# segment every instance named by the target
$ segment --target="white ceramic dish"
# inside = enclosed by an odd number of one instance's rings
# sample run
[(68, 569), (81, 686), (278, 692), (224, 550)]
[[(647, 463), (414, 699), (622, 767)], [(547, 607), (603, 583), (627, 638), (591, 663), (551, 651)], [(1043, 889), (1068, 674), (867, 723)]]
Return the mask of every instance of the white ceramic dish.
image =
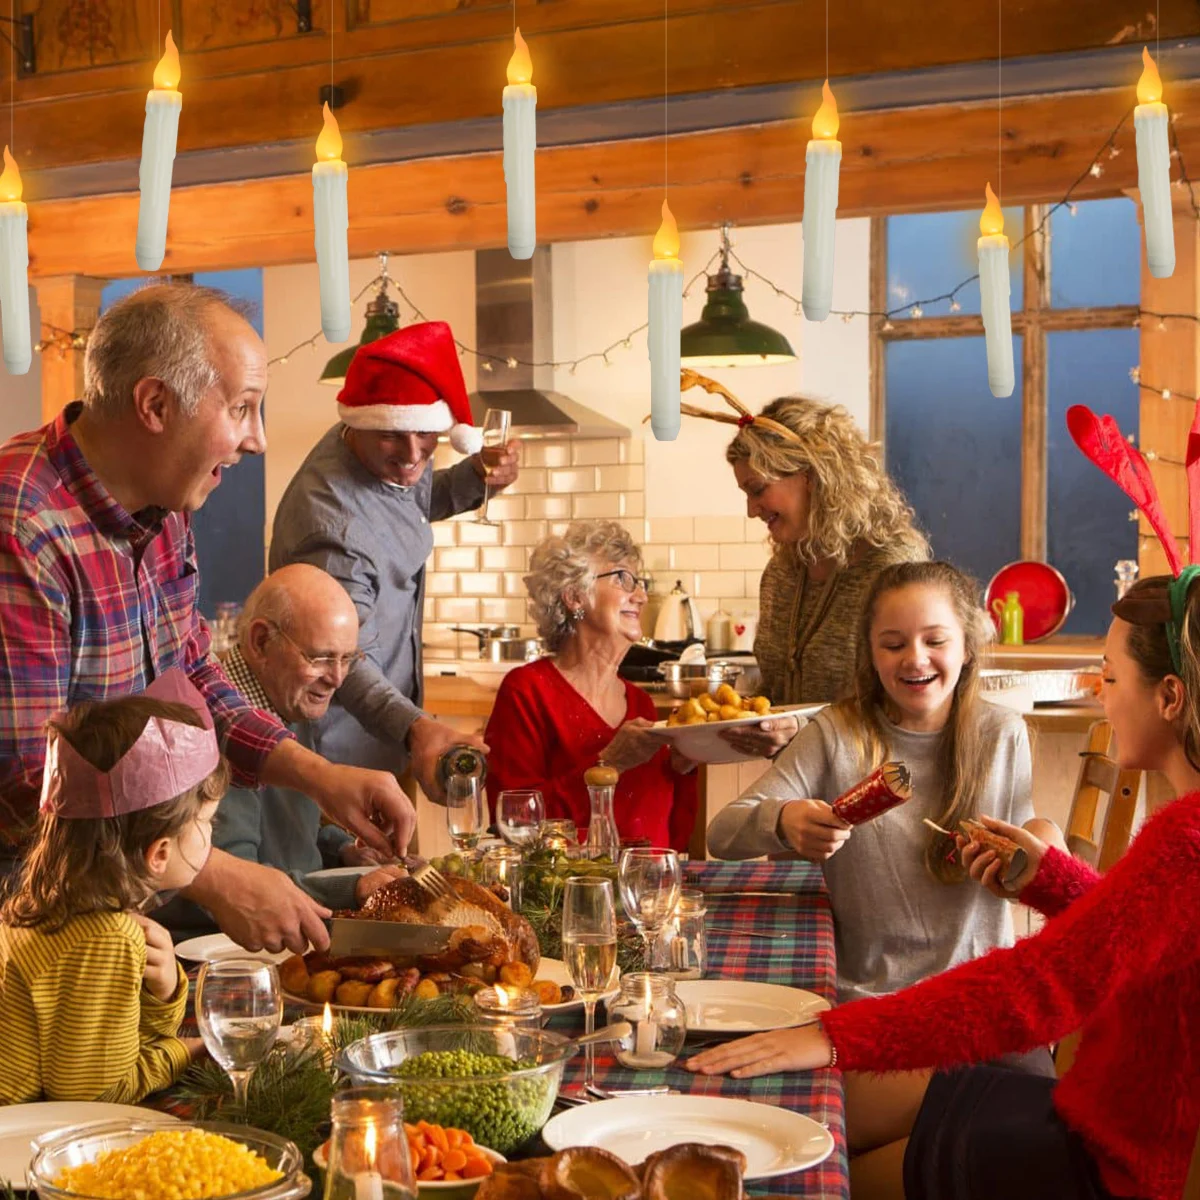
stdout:
[(26, 1173), (33, 1156), (32, 1143), (35, 1139), (62, 1128), (105, 1120), (139, 1118), (158, 1124), (177, 1121), (168, 1114), (134, 1106), (109, 1103), (77, 1101), (66, 1102), (47, 1101), (0, 1107), (0, 1189), (8, 1181), (17, 1190), (26, 1186)]
[(255, 952), (247, 951), (222, 932), (193, 938), (177, 944), (174, 949), (177, 958), (192, 962), (202, 962), (230, 958), (244, 958), (280, 964), (291, 956), (291, 952), (286, 950), (274, 952), (264, 950)]
[(720, 736), (723, 731), (741, 726), (757, 725), (766, 720), (785, 715), (795, 715), (803, 727), (806, 720), (824, 708), (823, 704), (777, 706), (765, 715), (751, 714), (740, 718), (703, 724), (668, 726), (665, 721), (659, 722), (646, 731), (649, 735), (670, 744), (683, 755), (695, 761), (713, 764), (756, 761), (756, 756), (741, 753)]
[(603, 1148), (632, 1164), (641, 1163), (648, 1155), (685, 1142), (733, 1146), (747, 1158), (746, 1181), (775, 1177), (813, 1166), (827, 1158), (834, 1148), (833, 1138), (824, 1126), (804, 1115), (787, 1109), (735, 1098), (695, 1095), (662, 1095), (650, 1097), (625, 1097), (568, 1109), (553, 1117), (542, 1130), (543, 1140), (553, 1151), (579, 1145)]
[(720, 1034), (746, 1033), (788, 1028), (809, 1022), (815, 1015), (832, 1007), (827, 1000), (813, 992), (781, 985), (734, 980), (707, 979), (677, 981), (676, 990), (686, 1008), (689, 1033)]
[[(418, 1181), (418, 1192), (420, 1196), (437, 1197), (437, 1200), (469, 1200), (482, 1184), (483, 1178), (469, 1180), (453, 1181)], [(324, 1172), (327, 1165), (326, 1143), (316, 1148), (312, 1156), (314, 1165)], [(504, 1163), (508, 1160), (496, 1151), (480, 1146), (479, 1150), (496, 1166)]]

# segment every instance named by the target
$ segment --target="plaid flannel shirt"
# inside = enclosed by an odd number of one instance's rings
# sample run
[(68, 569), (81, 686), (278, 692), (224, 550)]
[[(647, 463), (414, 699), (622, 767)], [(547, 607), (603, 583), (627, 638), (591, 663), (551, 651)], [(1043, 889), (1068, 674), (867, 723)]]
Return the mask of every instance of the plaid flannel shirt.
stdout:
[(83, 700), (109, 699), (139, 693), (162, 672), (179, 665), (206, 699), (225, 753), (241, 786), (256, 786), (266, 756), (291, 735), (278, 720), (251, 707), (209, 653), (210, 633), (196, 607), (198, 580), (193, 534), (186, 514), (147, 510), (131, 516), (112, 496), (88, 466), (68, 427), (82, 408), (78, 401), (41, 429), (16, 436), (0, 447), (0, 849), (21, 847), (36, 822), (45, 749), (44, 723), (51, 715)]

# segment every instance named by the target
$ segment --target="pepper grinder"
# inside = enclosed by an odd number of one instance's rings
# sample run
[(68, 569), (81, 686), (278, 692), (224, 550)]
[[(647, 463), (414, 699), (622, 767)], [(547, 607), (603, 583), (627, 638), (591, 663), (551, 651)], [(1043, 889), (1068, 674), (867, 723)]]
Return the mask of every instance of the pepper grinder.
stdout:
[(620, 841), (613, 810), (613, 798), (619, 775), (616, 769), (601, 762), (585, 772), (584, 779), (588, 790), (590, 803), (590, 815), (586, 845), (587, 858), (595, 859), (606, 857), (612, 862), (616, 862), (619, 855)]

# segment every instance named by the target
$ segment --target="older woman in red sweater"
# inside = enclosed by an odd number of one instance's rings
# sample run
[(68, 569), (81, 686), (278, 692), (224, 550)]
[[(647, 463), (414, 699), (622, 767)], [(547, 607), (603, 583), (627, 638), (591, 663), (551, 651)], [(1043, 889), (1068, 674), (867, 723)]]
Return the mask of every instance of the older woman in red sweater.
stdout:
[[(932, 1200), (1133, 1197), (1179, 1200), (1200, 1118), (1200, 614), (1200, 567), (1188, 567), (1177, 581), (1164, 576), (1141, 581), (1119, 603), (1106, 641), (1103, 704), (1116, 736), (1120, 767), (1163, 771), (1179, 797), (1148, 820), (1124, 857), (1105, 876), (1014, 827), (985, 818), (987, 825), (1022, 845), (1029, 863), (1015, 890), (1049, 918), (1040, 933), (889, 996), (852, 1003), (825, 1013), (816, 1027), (754, 1036), (694, 1055), (690, 1069), (739, 1076), (836, 1065), (844, 1069), (855, 1200), (901, 1195)], [(1076, 1059), (1060, 1082), (1012, 1071), (984, 1061), (1060, 1039), (1078, 1028), (1082, 1034)], [(990, 852), (971, 842), (961, 850), (972, 876), (996, 888), (998, 868)]]
[(526, 581), (538, 630), (553, 655), (510, 671), (501, 684), (485, 736), (489, 746), (488, 789), (493, 802), (502, 789), (538, 789), (543, 795), (547, 817), (572, 818), (582, 832), (591, 815), (583, 773), (601, 760), (622, 772), (614, 797), (615, 818), (622, 840), (647, 838), (654, 845), (686, 850), (693, 830), (697, 803), (693, 765), (644, 733), (657, 717), (650, 695), (618, 676), (618, 668), (629, 646), (642, 638), (641, 612), (647, 601), (645, 582), (640, 576), (642, 554), (626, 530), (614, 521), (573, 522), (562, 536), (551, 536), (534, 548)]

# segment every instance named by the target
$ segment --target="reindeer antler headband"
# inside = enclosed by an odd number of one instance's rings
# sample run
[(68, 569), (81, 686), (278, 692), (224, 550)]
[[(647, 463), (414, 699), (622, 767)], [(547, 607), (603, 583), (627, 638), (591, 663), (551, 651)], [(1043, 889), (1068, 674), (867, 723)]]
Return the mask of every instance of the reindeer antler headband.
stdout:
[(1170, 616), (1165, 625), (1172, 662), (1177, 673), (1181, 672), (1180, 636), (1186, 611), (1187, 595), (1192, 582), (1200, 573), (1200, 565), (1195, 562), (1200, 542), (1200, 407), (1198, 403), (1189, 435), (1185, 459), (1189, 498), (1189, 557), (1192, 561), (1187, 565), (1171, 530), (1147, 462), (1139, 450), (1123, 437), (1114, 418), (1109, 415), (1098, 417), (1084, 405), (1072, 405), (1067, 412), (1068, 431), (1081, 451), (1125, 492), (1148, 520), (1165, 552), (1174, 579), (1168, 589)]
[(684, 367), (681, 371), (681, 392), (698, 386), (710, 394), (720, 395), (737, 415), (719, 411), (715, 412), (688, 404), (681, 404), (681, 412), (687, 415), (735, 425), (740, 429), (750, 426), (769, 430), (790, 441), (800, 443), (801, 439), (795, 432), (782, 423), (761, 414), (755, 415), (736, 397), (719, 382)]

